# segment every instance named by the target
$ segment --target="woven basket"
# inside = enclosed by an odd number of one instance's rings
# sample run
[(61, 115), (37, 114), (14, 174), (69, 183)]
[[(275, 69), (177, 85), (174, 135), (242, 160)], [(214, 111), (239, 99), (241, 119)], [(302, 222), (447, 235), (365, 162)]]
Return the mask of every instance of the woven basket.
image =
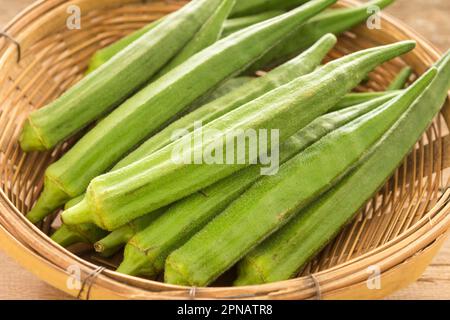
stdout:
[[(22, 123), (30, 111), (43, 106), (54, 99), (81, 78), (90, 56), (98, 49), (120, 38), (145, 24), (179, 8), (186, 1), (96, 0), (41, 0), (26, 10), (9, 24), (0, 40), (0, 244), (4, 250), (46, 282), (76, 297), (87, 299), (176, 299), (185, 298), (214, 299), (218, 298), (247, 299), (381, 298), (409, 284), (419, 277), (443, 243), (450, 224), (450, 193), (448, 175), (444, 170), (450, 166), (450, 140), (448, 129), (450, 122), (450, 103), (446, 105), (439, 116), (391, 179), (365, 207), (353, 222), (302, 271), (296, 279), (264, 285), (244, 287), (191, 288), (168, 285), (154, 281), (122, 275), (110, 270), (118, 261), (103, 261), (83, 248), (70, 252), (54, 243), (48, 237), (55, 214), (37, 227), (28, 222), (24, 217), (42, 190), (44, 169), (70, 146), (70, 141), (47, 153), (22, 153), (17, 142)], [(356, 90), (383, 90), (405, 63), (412, 66), (417, 75), (423, 73), (439, 56), (438, 51), (415, 33), (392, 18), (382, 15), (382, 30), (370, 30), (365, 26), (358, 27), (340, 37), (339, 46), (329, 55), (332, 59), (356, 50), (406, 39), (415, 39), (419, 46), (411, 53), (384, 65), (371, 74), (371, 81)], [(80, 6), (82, 14), (82, 30), (67, 30), (66, 23), (68, 5)], [(74, 266), (79, 269), (82, 287), (69, 285)], [(380, 272), (380, 287), (372, 287), (368, 281), (375, 272)], [(341, 1), (338, 6), (356, 5), (351, 1)]]

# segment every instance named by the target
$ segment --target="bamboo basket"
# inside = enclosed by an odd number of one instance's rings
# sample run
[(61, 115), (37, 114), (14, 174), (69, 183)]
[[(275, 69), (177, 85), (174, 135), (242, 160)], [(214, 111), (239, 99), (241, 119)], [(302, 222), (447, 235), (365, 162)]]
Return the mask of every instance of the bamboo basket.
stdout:
[[(264, 285), (241, 287), (218, 286), (209, 288), (193, 288), (174, 286), (155, 281), (118, 274), (110, 268), (117, 262), (99, 260), (92, 252), (79, 248), (69, 251), (52, 242), (48, 236), (55, 214), (36, 227), (24, 218), (42, 189), (44, 169), (70, 146), (71, 142), (65, 143), (48, 153), (22, 153), (16, 141), (23, 122), (30, 111), (41, 107), (59, 95), (81, 78), (91, 55), (100, 48), (107, 45), (149, 22), (178, 9), (186, 1), (96, 0), (40, 0), (24, 11), (9, 24), (0, 39), (0, 246), (20, 263), (45, 281), (75, 297), (86, 299), (351, 299), (368, 299), (381, 298), (411, 283), (419, 277), (443, 243), (450, 226), (450, 194), (448, 172), (450, 165), (450, 102), (446, 104), (427, 132), (388, 182), (367, 204), (356, 217), (295, 279)], [(329, 60), (359, 49), (406, 39), (415, 39), (419, 44), (413, 52), (384, 65), (371, 74), (370, 82), (356, 90), (383, 90), (405, 63), (412, 66), (417, 75), (423, 73), (439, 56), (439, 52), (425, 40), (398, 21), (386, 15), (382, 15), (382, 29), (369, 30), (366, 26), (357, 27), (341, 36), (337, 47), (330, 55)], [(76, 5), (81, 8), (82, 16), (81, 30), (67, 30), (66, 23), (69, 5)], [(379, 273), (379, 287), (367, 285), (375, 271)], [(79, 285), (69, 285), (75, 267), (80, 278)], [(338, 2), (340, 7), (356, 5), (352, 0)]]

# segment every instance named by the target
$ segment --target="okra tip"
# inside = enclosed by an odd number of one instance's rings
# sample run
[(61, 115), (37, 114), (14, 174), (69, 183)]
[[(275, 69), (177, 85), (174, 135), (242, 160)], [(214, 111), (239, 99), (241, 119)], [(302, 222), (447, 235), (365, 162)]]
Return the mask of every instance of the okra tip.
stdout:
[(408, 52), (412, 50), (416, 47), (416, 41), (412, 40), (403, 40), (405, 41), (400, 41), (395, 43), (389, 44), (391, 45), (386, 45), (386, 47), (391, 47), (398, 48), (400, 52), (404, 53)]
[(327, 51), (331, 50), (331, 49), (337, 42), (337, 38), (334, 34), (330, 33), (328, 33), (324, 35), (311, 46), (311, 50), (312, 49), (315, 47), (322, 47), (326, 48)]
[(405, 41), (400, 41), (399, 44), (403, 45), (407, 50), (408, 48), (408, 51), (412, 50), (416, 47), (417, 43), (415, 40), (403, 40)]
[(19, 138), (19, 143), (22, 150), (26, 152), (37, 151), (43, 151), (48, 150), (43, 141), (38, 131), (32, 124), (31, 120), (27, 119), (23, 126), (23, 128)]

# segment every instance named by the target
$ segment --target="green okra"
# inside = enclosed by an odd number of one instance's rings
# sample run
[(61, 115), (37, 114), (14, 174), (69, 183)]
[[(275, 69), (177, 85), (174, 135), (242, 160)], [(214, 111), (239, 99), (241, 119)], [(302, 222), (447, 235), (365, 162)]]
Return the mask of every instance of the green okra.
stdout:
[[(89, 65), (87, 73), (90, 73), (98, 68), (132, 43), (141, 37), (147, 32), (153, 29), (167, 17), (160, 18), (162, 19), (154, 21), (114, 43), (97, 51), (92, 57)], [(292, 6), (284, 7), (283, 6), (274, 7), (267, 12), (263, 9), (258, 9), (255, 14), (251, 14), (247, 17), (240, 16), (238, 19), (233, 19), (229, 22), (226, 22), (224, 26), (223, 35), (228, 35), (241, 29), (276, 16), (284, 12), (278, 8), (292, 8)], [(296, 1), (298, 6), (306, 1)], [(239, 3), (237, 11), (241, 5)], [(255, 5), (251, 6), (255, 8)], [(237, 9), (233, 9), (234, 12)], [(243, 0), (238, 0), (239, 2)]]
[[(64, 225), (56, 231), (52, 239), (63, 246), (68, 246), (78, 242), (93, 243), (90, 239), (97, 241), (96, 250), (106, 256), (116, 253), (118, 249), (134, 235), (136, 230), (140, 230), (148, 226), (158, 215), (149, 214), (135, 220), (130, 223), (131, 225), (125, 225), (106, 236), (99, 227), (95, 228), (93, 224), (88, 224), (72, 229)], [(348, 108), (349, 113), (353, 109), (351, 103), (358, 102), (363, 103), (372, 101), (376, 107), (380, 102), (386, 101), (400, 94), (401, 90), (390, 93), (371, 95), (372, 94), (359, 93), (349, 94), (332, 109), (339, 110)], [(333, 44), (333, 36), (328, 37), (324, 37), (323, 42), (319, 41), (316, 48), (312, 47), (310, 52), (306, 51), (303, 55), (303, 59), (314, 58), (318, 63), (320, 56), (326, 54), (327, 47), (331, 48)], [(131, 154), (112, 169), (118, 169), (127, 165), (144, 157), (146, 153), (150, 154), (164, 146), (166, 144), (156, 145), (152, 149), (148, 144), (149, 149), (147, 151), (141, 150)], [(232, 78), (221, 87), (217, 89), (215, 94), (220, 96), (227, 91), (231, 91), (235, 86), (239, 87), (254, 79), (248, 77)], [(68, 202), (65, 207), (66, 209), (73, 206), (82, 200), (84, 196), (80, 196)], [(307, 60), (298, 60), (298, 63), (304, 66), (308, 65)], [(293, 64), (284, 66), (293, 69)], [(329, 44), (325, 47), (320, 47), (326, 44), (326, 39)], [(193, 117), (189, 122), (195, 121)], [(134, 223), (139, 227), (133, 227)], [(79, 232), (80, 228), (82, 231), (81, 235)], [(249, 92), (247, 89), (242, 92)], [(320, 53), (316, 50), (320, 49)], [(212, 114), (208, 112), (208, 116)], [(210, 122), (206, 120), (204, 123)], [(178, 127), (183, 129), (183, 126)], [(333, 114), (333, 117), (337, 116)]]
[(387, 88), (388, 91), (404, 89), (407, 83), (413, 72), (412, 68), (408, 66), (405, 66), (399, 73)]
[[(78, 232), (74, 231), (74, 230), (69, 228), (67, 225), (63, 224), (52, 234), (51, 239), (60, 245), (64, 247), (67, 247), (72, 245), (76, 243), (81, 243), (90, 242), (83, 235)], [(93, 224), (88, 224), (91, 225)]]
[[(59, 160), (48, 167), (45, 176), (44, 189), (33, 209), (27, 216), (33, 222), (37, 222), (68, 200), (83, 193), (91, 180), (109, 169), (126, 154), (200, 97), (225, 80), (237, 74), (279, 41), (280, 37), (290, 32), (293, 27), (304, 22), (336, 1), (337, 0), (313, 0), (300, 8), (247, 29), (221, 40), (190, 58), (184, 63), (149, 85), (130, 98), (101, 121), (83, 137)], [(165, 25), (165, 21), (153, 30), (154, 31)]]
[(71, 136), (99, 118), (129, 97), (140, 88), (174, 56), (179, 52), (201, 27), (222, 2), (221, 0), (194, 0), (162, 22), (133, 43), (101, 67), (83, 79), (67, 91), (60, 97), (45, 107), (32, 112), (25, 123), (20, 138), (20, 145), (24, 151), (47, 150)]
[(284, 13), (286, 11), (276, 10), (271, 10), (273, 11), (268, 11), (261, 13), (248, 16), (241, 17), (227, 20), (224, 25), (224, 29), (222, 34), (222, 38), (240, 30), (271, 18), (275, 17)]
[[(86, 74), (92, 73), (92, 72), (111, 59), (118, 53), (123, 50), (132, 43), (144, 35), (148, 31), (153, 29), (165, 19), (166, 17), (161, 18), (161, 19), (154, 21), (140, 29), (137, 30), (127, 36), (108, 46), (97, 51), (91, 58)], [(226, 36), (241, 29), (250, 26), (249, 22), (253, 20), (255, 24), (276, 16), (274, 11), (267, 13), (262, 13), (256, 16), (251, 16), (246, 19), (246, 17), (239, 18), (239, 21), (230, 21), (230, 24), (226, 21), (223, 28), (222, 37)], [(280, 15), (283, 12), (278, 11)], [(239, 25), (242, 27), (239, 29)]]
[[(115, 165), (111, 170), (117, 170), (144, 158), (171, 143), (172, 134), (177, 130), (186, 130), (190, 132), (194, 130), (194, 122), (201, 121), (204, 125), (217, 118), (262, 95), (277, 87), (287, 83), (298, 77), (309, 73), (313, 71), (335, 44), (337, 40), (334, 35), (330, 34), (321, 38), (317, 43), (297, 57), (259, 78), (247, 77), (232, 78), (216, 89), (209, 98), (211, 102), (178, 120), (167, 127), (151, 138), (130, 154)], [(70, 202), (74, 204), (83, 199), (84, 195), (76, 198)]]
[[(143, 159), (121, 169), (100, 176), (92, 180), (88, 187), (85, 199), (62, 214), (63, 221), (68, 224), (93, 222), (104, 229), (113, 230), (128, 222), (198, 191), (254, 163), (259, 158), (245, 143), (239, 148), (235, 142), (246, 138), (248, 131), (257, 133), (270, 131), (271, 135), (277, 135), (275, 143), (284, 141), (319, 116), (325, 113), (338, 102), (341, 97), (358, 85), (366, 74), (382, 63), (409, 51), (416, 46), (414, 41), (403, 41), (395, 44), (364, 50), (334, 61), (308, 75), (304, 76), (276, 89), (261, 97), (248, 103), (204, 126), (204, 131), (197, 130), (181, 139), (172, 146), (164, 148)], [(223, 159), (215, 159), (210, 163), (202, 158), (208, 158), (208, 153), (214, 158), (212, 154), (221, 155)], [(266, 150), (271, 151), (272, 140), (267, 142)], [(230, 153), (224, 160), (222, 156)], [(192, 140), (198, 141), (192, 145)], [(197, 165), (191, 165), (193, 160)]]
[(107, 232), (99, 228), (93, 224), (88, 223), (86, 224), (82, 224), (69, 226), (64, 224), (52, 234), (51, 239), (62, 246), (65, 247), (78, 243), (85, 243), (92, 244), (106, 236)]
[(292, 9), (305, 3), (310, 0), (247, 0), (237, 0), (231, 16), (234, 17), (239, 17), (256, 14), (267, 11), (274, 10), (287, 10)]
[(223, 29), (224, 23), (231, 11), (235, 3), (235, 0), (223, 0), (223, 2), (205, 23), (191, 41), (160, 71), (157, 77), (162, 76), (182, 63), (200, 51), (216, 42), (221, 37)]
[(375, 145), (432, 81), (436, 74), (436, 70), (432, 69), (401, 96), (393, 99), (380, 107), (333, 131), (305, 150), (282, 165), (277, 175), (263, 177), (204, 228), (180, 248), (169, 255), (165, 265), (165, 281), (172, 284), (196, 286), (206, 286), (216, 279), (224, 272), (231, 267), (256, 246), (293, 218), (295, 214), (333, 186), (364, 158), (370, 148)]
[[(330, 111), (331, 112), (355, 106), (356, 105), (383, 97), (392, 98), (402, 93), (402, 90), (391, 90), (393, 91), (370, 92), (352, 92), (345, 95)], [(241, 76), (228, 80), (221, 86), (205, 97), (198, 105), (194, 107), (191, 113), (196, 112), (197, 107), (205, 105), (245, 85), (256, 78)], [(170, 125), (174, 131), (176, 128), (192, 130), (192, 126), (184, 127), (183, 122), (193, 123), (196, 121), (202, 121), (202, 123), (207, 123), (218, 117), (217, 114), (208, 112), (207, 118), (198, 117), (200, 114), (207, 110), (203, 110), (197, 114), (188, 114)], [(324, 41), (327, 37), (331, 41), (332, 33), (323, 37)], [(165, 129), (164, 128), (153, 137), (160, 136)], [(245, 90), (242, 89), (239, 91), (243, 92)], [(152, 143), (156, 143), (156, 141), (152, 141)], [(235, 92), (237, 95), (238, 91)]]
[(322, 13), (313, 18), (303, 25), (296, 29), (277, 45), (269, 51), (249, 68), (246, 72), (252, 72), (273, 66), (285, 61), (291, 57), (296, 55), (307, 48), (318, 39), (325, 34), (330, 33), (337, 35), (359, 24), (369, 18), (374, 13), (368, 8), (377, 7), (382, 9), (394, 2), (394, 0), (374, 0), (357, 7), (335, 9)]
[[(229, 90), (230, 92), (207, 104), (176, 121), (152, 137), (130, 154), (115, 165), (112, 170), (117, 170), (144, 158), (171, 143), (173, 133), (178, 130), (182, 130), (192, 132), (196, 121), (201, 121), (202, 124), (206, 124), (258, 97), (268, 92), (301, 76), (312, 72), (321, 62), (326, 55), (335, 44), (337, 40), (334, 35), (330, 34), (321, 38), (317, 43), (297, 57), (259, 78), (252, 78), (246, 77), (234, 78), (227, 81), (212, 94), (219, 95)], [(233, 88), (237, 90), (230, 90), (229, 86)]]
[(219, 98), (228, 94), (236, 89), (240, 88), (240, 87), (245, 85), (249, 82), (255, 79), (255, 77), (245, 76), (241, 76), (229, 79), (209, 93), (199, 99), (193, 104), (191, 105), (189, 109), (194, 110)]
[[(252, 72), (266, 67), (275, 65), (287, 60), (291, 57), (295, 56), (310, 46), (322, 36), (328, 33), (339, 34), (362, 22), (373, 14), (367, 9), (377, 5), (381, 10), (396, 0), (375, 0), (362, 6), (354, 8), (334, 9), (328, 12), (321, 14), (307, 22), (301, 29), (287, 37), (284, 41), (275, 47), (251, 67), (247, 70)], [(99, 57), (95, 63), (97, 66), (107, 61), (105, 58), (109, 58), (124, 48), (142, 35), (147, 28), (152, 28), (152, 24), (138, 31), (123, 39), (118, 43), (104, 49), (104, 54), (99, 53)], [(232, 23), (226, 22), (224, 30), (225, 35), (232, 34), (231, 30), (236, 29), (236, 25)], [(252, 7), (256, 4), (245, 4), (242, 0), (238, 0), (235, 10), (239, 10), (239, 7), (249, 5)], [(252, 14), (264, 12), (258, 9)], [(283, 1), (277, 1), (277, 3), (283, 5)], [(281, 9), (289, 8), (289, 5)], [(226, 26), (231, 23), (230, 27)]]
[[(124, 259), (118, 270), (120, 272), (132, 275), (143, 275), (153, 277), (162, 272), (166, 258), (170, 253), (178, 248), (203, 227), (261, 177), (258, 166), (251, 166), (211, 186), (184, 199), (169, 207), (165, 214), (157, 219), (150, 225), (142, 231), (138, 233), (130, 240), (125, 248)], [(280, 163), (285, 162), (330, 132), (346, 124), (360, 116), (378, 107), (392, 98), (389, 97), (381, 97), (372, 101), (343, 110), (321, 116), (290, 138), (281, 146)]]
[(140, 147), (118, 163), (115, 167), (124, 167), (143, 158), (168, 145), (172, 142), (173, 133), (179, 130), (187, 132), (192, 132), (195, 128), (195, 123), (200, 122), (205, 125), (222, 116), (282, 85), (286, 84), (295, 79), (311, 72), (318, 66), (337, 41), (336, 36), (329, 34), (321, 38), (311, 47), (305, 52), (261, 77), (257, 78), (251, 78), (250, 82), (245, 79), (242, 85), (226, 94), (206, 104), (171, 124), (146, 141)]
[(364, 162), (332, 189), (306, 209), (300, 212), (298, 216), (246, 256), (238, 265), (238, 278), (234, 284), (239, 285), (245, 285), (271, 282), (295, 277), (299, 270), (319, 252), (328, 242), (332, 240), (343, 227), (352, 220), (358, 211), (381, 187), (398, 166), (430, 124), (433, 118), (437, 115), (445, 100), (450, 86), (450, 50), (436, 65), (438, 69), (438, 74), (431, 84), (372, 150)]
[(353, 92), (348, 94), (337, 104), (330, 111), (334, 111), (342, 109), (353, 106), (357, 104), (363, 103), (380, 97), (386, 96), (395, 97), (403, 92), (400, 90), (394, 90), (396, 91), (374, 92)]
[(149, 31), (155, 28), (159, 24), (161, 23), (163, 19), (159, 19), (148, 24), (142, 28), (128, 35), (106, 47), (99, 50), (91, 57), (86, 74), (86, 75), (91, 73), (105, 63), (110, 60), (118, 53), (124, 49), (132, 43), (140, 38)]
[[(204, 97), (205, 104), (221, 97), (249, 82), (255, 78), (252, 77), (236, 77), (226, 81), (220, 86), (216, 89), (210, 94)], [(113, 167), (111, 170), (115, 170), (125, 166), (131, 163), (152, 153), (153, 150), (148, 150), (148, 154), (142, 150), (138, 150), (142, 148), (141, 145), (137, 150), (133, 151)], [(79, 202), (84, 198), (84, 194), (77, 197), (70, 200), (66, 203), (65, 208), (70, 207)], [(166, 144), (162, 144), (162, 145), (154, 150), (155, 151), (159, 149)], [(159, 133), (153, 137), (148, 140), (155, 138)], [(181, 126), (180, 129), (184, 127)]]

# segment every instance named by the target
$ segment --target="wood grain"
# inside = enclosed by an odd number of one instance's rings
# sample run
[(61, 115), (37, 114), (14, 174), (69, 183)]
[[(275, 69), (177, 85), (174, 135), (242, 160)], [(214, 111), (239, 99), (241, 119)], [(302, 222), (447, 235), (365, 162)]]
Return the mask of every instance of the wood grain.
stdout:
[[(450, 0), (429, 0), (425, 2), (421, 0), (397, 0), (395, 4), (386, 11), (402, 20), (425, 36), (432, 42), (444, 51), (450, 49), (450, 22), (447, 17), (450, 10)], [(0, 299), (66, 299), (70, 297), (46, 284), (18, 265), (4, 253), (0, 252), (0, 295)], [(407, 288), (396, 293), (387, 299), (450, 299), (450, 238), (442, 250), (419, 280)], [(33, 2), (33, 0), (0, 0), (0, 29), (21, 10)]]

